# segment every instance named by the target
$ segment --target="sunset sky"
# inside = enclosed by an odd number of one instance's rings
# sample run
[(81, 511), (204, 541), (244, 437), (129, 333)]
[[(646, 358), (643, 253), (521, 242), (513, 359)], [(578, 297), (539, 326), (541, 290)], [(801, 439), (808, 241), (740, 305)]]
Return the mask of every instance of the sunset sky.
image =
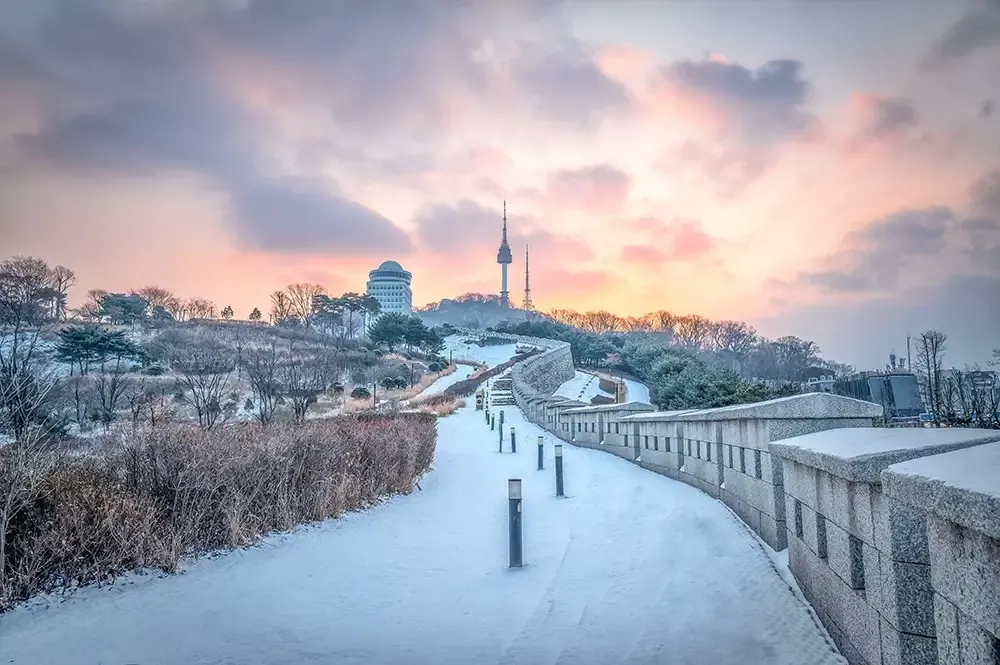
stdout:
[(903, 1), (541, 0), (363, 0), (0, 0), (0, 257), (27, 253), (73, 269), (79, 277), (70, 302), (77, 305), (89, 287), (116, 291), (154, 284), (231, 306), (243, 317), (277, 288), (298, 280), (324, 284), (331, 292), (362, 291), (369, 270), (392, 258), (414, 273), (414, 303), (500, 289), (496, 254), (505, 197), (514, 254), (512, 292), (520, 301), (525, 243), (530, 244), (535, 305), (639, 314), (658, 309), (750, 322), (768, 336), (791, 334), (816, 340), (826, 356), (863, 367), (882, 365), (888, 352), (905, 353), (906, 336), (934, 326), (949, 334), (948, 364), (985, 361), (1000, 339), (1000, 0)]

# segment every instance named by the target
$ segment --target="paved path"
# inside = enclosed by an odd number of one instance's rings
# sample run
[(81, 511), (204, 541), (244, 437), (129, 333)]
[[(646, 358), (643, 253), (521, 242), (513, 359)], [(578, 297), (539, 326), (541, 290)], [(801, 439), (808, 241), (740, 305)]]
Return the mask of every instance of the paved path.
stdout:
[[(318, 663), (394, 665), (493, 663), (499, 665), (673, 664), (763, 664), (818, 665), (847, 662), (833, 652), (807, 611), (779, 577), (756, 542), (724, 506), (695, 489), (651, 473), (602, 452), (565, 447), (567, 499), (555, 499), (550, 446), (545, 472), (535, 471), (535, 430), (511, 407), (505, 413), (521, 439), (518, 454), (500, 454), (481, 413), (466, 408), (440, 422), (440, 442), (433, 472), (422, 481), (422, 490), (380, 506), (289, 535), (272, 538), (256, 548), (194, 563), (183, 576), (136, 577), (111, 589), (89, 589), (49, 609), (21, 609), (0, 617), (0, 663), (19, 665), (172, 665)], [(524, 479), (525, 568), (513, 571), (506, 569), (506, 478)]]

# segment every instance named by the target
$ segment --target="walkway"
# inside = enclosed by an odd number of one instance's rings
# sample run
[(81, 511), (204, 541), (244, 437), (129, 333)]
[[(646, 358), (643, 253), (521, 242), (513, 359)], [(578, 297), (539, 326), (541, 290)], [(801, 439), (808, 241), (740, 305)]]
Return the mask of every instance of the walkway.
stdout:
[[(805, 608), (781, 580), (754, 539), (720, 503), (690, 487), (659, 476), (602, 452), (565, 447), (567, 499), (553, 498), (552, 447), (547, 447), (547, 470), (535, 471), (535, 430), (511, 407), (505, 414), (520, 436), (518, 454), (500, 454), (480, 412), (467, 408), (441, 421), (435, 469), (422, 481), (422, 490), (367, 511), (267, 541), (260, 547), (194, 563), (183, 576), (135, 577), (113, 589), (87, 589), (61, 604), (32, 611), (22, 608), (0, 618), (0, 663), (18, 665), (173, 665), (317, 663), (393, 665), (493, 663), (499, 665), (555, 665), (685, 663), (816, 665), (847, 662), (831, 650)], [(506, 478), (524, 478), (525, 568), (513, 571), (506, 569)]]

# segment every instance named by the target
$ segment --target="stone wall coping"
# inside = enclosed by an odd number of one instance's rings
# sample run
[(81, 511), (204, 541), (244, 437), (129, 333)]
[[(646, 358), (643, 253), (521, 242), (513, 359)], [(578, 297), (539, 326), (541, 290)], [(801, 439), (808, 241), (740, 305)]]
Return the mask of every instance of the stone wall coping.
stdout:
[(568, 399), (560, 401), (548, 405), (552, 408), (561, 409), (566, 409), (570, 410), (575, 408), (581, 405), (587, 404), (578, 400)]
[(772, 454), (816, 468), (853, 482), (880, 484), (880, 473), (893, 464), (1000, 440), (1000, 431), (963, 428), (869, 428), (838, 428), (793, 437), (768, 444)]
[(758, 402), (709, 409), (695, 410), (676, 416), (682, 420), (730, 420), (763, 419), (805, 420), (814, 419), (871, 418), (883, 416), (882, 406), (869, 402), (827, 393), (805, 393)]
[(650, 404), (638, 401), (629, 401), (631, 402), (597, 405), (591, 405), (570, 410), (566, 413), (581, 414), (616, 411), (638, 411), (642, 412), (655, 411), (656, 407)]
[[(947, 520), (980, 532), (994, 539), (1000, 539), (1000, 443), (994, 442), (982, 445), (911, 460), (890, 466), (882, 474), (882, 483), (888, 495), (902, 502), (921, 509)], [(996, 440), (1000, 440), (1000, 432), (994, 431)]]
[(658, 411), (653, 411), (642, 413), (638, 413), (624, 417), (622, 421), (639, 422), (653, 422), (672, 421), (677, 420), (678, 416), (695, 412), (701, 410), (693, 409), (684, 409), (682, 410)]

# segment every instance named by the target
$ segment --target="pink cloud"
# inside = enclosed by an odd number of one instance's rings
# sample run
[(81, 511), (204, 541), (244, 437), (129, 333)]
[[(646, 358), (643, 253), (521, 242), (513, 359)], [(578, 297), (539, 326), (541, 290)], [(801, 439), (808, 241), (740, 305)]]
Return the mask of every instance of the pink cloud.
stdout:
[(623, 209), (630, 193), (631, 185), (631, 176), (608, 163), (574, 169), (565, 169), (551, 173), (547, 179), (546, 188), (540, 197), (552, 208), (566, 207), (590, 211), (614, 213)]
[(633, 224), (636, 228), (645, 231), (649, 240), (648, 244), (632, 244), (621, 248), (621, 260), (636, 262), (650, 266), (654, 266), (673, 261), (690, 261), (706, 255), (713, 248), (713, 240), (703, 230), (700, 223), (694, 220), (674, 220), (666, 224), (654, 218), (646, 217), (638, 220)]

